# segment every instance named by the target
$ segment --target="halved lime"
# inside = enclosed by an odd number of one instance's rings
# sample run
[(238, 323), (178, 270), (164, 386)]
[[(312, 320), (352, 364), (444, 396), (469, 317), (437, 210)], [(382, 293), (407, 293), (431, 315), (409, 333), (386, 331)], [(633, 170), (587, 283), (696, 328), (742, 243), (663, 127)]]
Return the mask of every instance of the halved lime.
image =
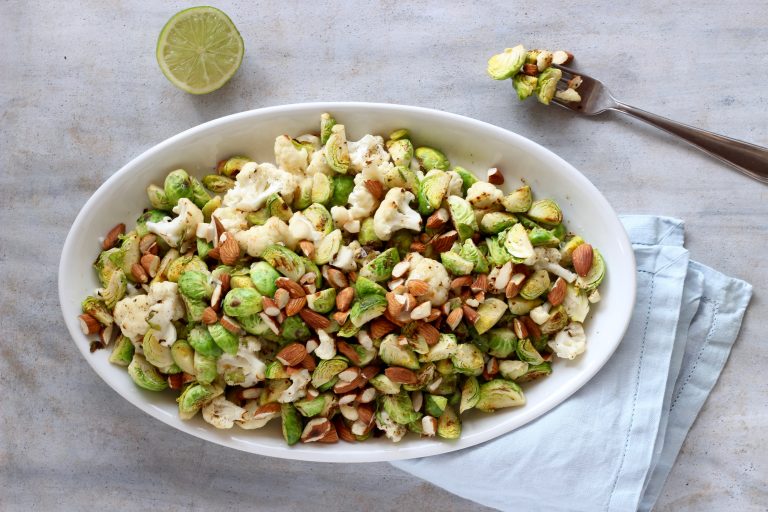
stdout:
[(209, 6), (188, 8), (176, 14), (166, 23), (159, 36), (156, 51), (157, 61), (164, 75), (177, 87), (191, 94), (205, 94), (219, 89), (233, 76), (240, 66), (244, 52), (243, 41), (236, 27), (227, 15), (220, 10)]

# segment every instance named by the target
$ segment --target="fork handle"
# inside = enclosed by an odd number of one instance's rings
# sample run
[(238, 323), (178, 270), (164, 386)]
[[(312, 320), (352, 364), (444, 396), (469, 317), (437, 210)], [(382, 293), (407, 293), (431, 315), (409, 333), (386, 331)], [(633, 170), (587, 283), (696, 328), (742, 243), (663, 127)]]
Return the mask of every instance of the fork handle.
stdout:
[(763, 183), (768, 184), (768, 148), (763, 147), (727, 137), (677, 122), (625, 104), (617, 101), (610, 109), (627, 114), (641, 120), (669, 133), (676, 135), (690, 144), (733, 167), (744, 174)]

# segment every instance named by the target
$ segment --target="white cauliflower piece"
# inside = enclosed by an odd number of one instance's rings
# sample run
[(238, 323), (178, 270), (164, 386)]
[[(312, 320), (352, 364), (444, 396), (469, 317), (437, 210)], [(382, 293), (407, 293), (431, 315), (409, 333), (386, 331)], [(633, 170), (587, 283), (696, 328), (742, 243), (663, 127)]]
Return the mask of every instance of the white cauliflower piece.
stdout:
[(325, 156), (324, 151), (317, 151), (312, 154), (309, 164), (306, 169), (306, 176), (312, 176), (319, 173), (331, 176), (335, 173), (328, 164)]
[(204, 420), (219, 429), (229, 429), (233, 427), (235, 422), (242, 420), (246, 410), (229, 401), (223, 396), (218, 396), (213, 400), (202, 408), (202, 415)]
[(569, 283), (573, 283), (577, 277), (575, 273), (559, 265), (561, 254), (558, 249), (552, 248), (546, 248), (536, 247), (534, 250), (534, 260), (531, 262), (527, 261), (523, 262), (527, 265), (532, 264), (535, 269), (544, 269), (555, 275), (562, 278)]
[(423, 257), (415, 253), (409, 254), (410, 270), (406, 283), (412, 280), (421, 280), (427, 282), (430, 287), (430, 291), (422, 297), (419, 297), (431, 302), (433, 306), (438, 306), (443, 304), (447, 301), (451, 280), (447, 271), (441, 263), (435, 260)]
[(330, 212), (336, 228), (341, 229), (348, 222), (354, 220), (351, 215), (349, 211), (346, 207), (338, 206), (332, 206)]
[(143, 294), (124, 298), (116, 303), (113, 313), (114, 318), (122, 334), (133, 341), (138, 340), (145, 335), (149, 328), (146, 319), (151, 303), (149, 296)]
[(261, 428), (273, 418), (280, 416), (280, 410), (270, 411), (263, 411), (257, 415), (256, 412), (260, 407), (258, 400), (248, 400), (244, 406), (245, 412), (241, 420), (235, 420), (236, 424), (240, 427), (247, 430)]
[(463, 197), (463, 181), (461, 177), (457, 172), (453, 171), (446, 171), (450, 178), (447, 194), (447, 196), (456, 196)]
[(483, 209), (492, 207), (498, 205), (503, 197), (503, 192), (493, 185), (487, 182), (478, 181), (469, 187), (466, 197), (467, 201), (471, 203), (473, 207)]
[(322, 360), (327, 360), (333, 358), (336, 354), (336, 348), (334, 339), (323, 330), (317, 330), (319, 344), (313, 353)]
[(241, 248), (247, 252), (251, 257), (260, 257), (268, 245), (281, 243), (292, 249), (295, 248), (288, 226), (285, 222), (276, 217), (270, 217), (264, 225), (252, 227), (246, 231), (235, 233), (235, 238), (238, 242)]
[(255, 353), (246, 347), (240, 346), (236, 355), (225, 353), (220, 356), (217, 362), (217, 370), (219, 375), (223, 375), (227, 384), (234, 385), (239, 385), (245, 387), (250, 387), (259, 382), (264, 380), (266, 367), (265, 363), (259, 359)]
[(306, 396), (306, 388), (311, 380), (311, 376), (308, 370), (303, 369), (290, 375), (292, 383), (289, 388), (282, 392), (278, 398), (278, 403), (287, 403), (295, 401)]
[(363, 219), (369, 217), (377, 207), (377, 202), (375, 198), (364, 184), (356, 184), (353, 189), (348, 198), (348, 203), (350, 204), (349, 213), (353, 221), (354, 220)]
[(387, 438), (394, 442), (399, 442), (408, 431), (406, 427), (397, 423), (389, 417), (389, 415), (384, 411), (380, 411), (376, 416), (376, 424), (378, 428), (384, 432)]
[(379, 239), (384, 240), (389, 240), (394, 232), (400, 229), (407, 229), (420, 232), (422, 221), (420, 214), (411, 208), (409, 203), (415, 199), (414, 194), (401, 188), (397, 187), (389, 190), (381, 204), (374, 215), (374, 230)]
[(243, 166), (242, 170), (237, 175), (235, 187), (227, 192), (222, 201), (224, 206), (230, 206), (245, 212), (256, 211), (264, 206), (268, 197), (274, 193), (279, 193), (287, 204), (292, 204), (294, 195), (299, 183), (299, 177), (268, 163), (260, 164), (249, 162)]
[(314, 225), (302, 212), (295, 212), (289, 220), (288, 225), (289, 234), (292, 240), (292, 244), (298, 244), (299, 241), (304, 240), (309, 240), (313, 242), (318, 242), (324, 237), (324, 233), (316, 230)]
[(176, 331), (171, 321), (181, 319), (185, 314), (185, 309), (182, 301), (178, 293), (178, 285), (173, 282), (168, 281), (151, 284), (148, 295), (137, 295), (124, 298), (116, 304), (113, 314), (115, 320), (123, 335), (134, 341), (140, 340), (150, 328), (149, 321), (156, 327), (158, 339), (163, 340), (165, 345), (171, 345), (176, 339)]
[(549, 346), (556, 354), (559, 358), (573, 359), (584, 352), (586, 348), (586, 336), (582, 324), (577, 322), (572, 322), (556, 335), (554, 340), (548, 342)]
[(225, 230), (234, 234), (242, 230), (247, 229), (248, 225), (245, 212), (233, 207), (219, 207), (211, 214), (216, 217), (221, 223)]
[(201, 210), (190, 200), (182, 197), (172, 211), (178, 215), (174, 218), (166, 217), (159, 222), (147, 222), (146, 224), (148, 231), (161, 237), (170, 247), (180, 247), (185, 242), (195, 237), (198, 224), (204, 222), (204, 218)]
[(384, 162), (388, 162), (390, 158), (389, 154), (384, 147), (384, 142), (382, 137), (368, 134), (358, 141), (349, 141), (347, 143), (350, 159), (350, 168), (356, 171), (362, 171), (365, 167), (372, 166), (377, 166)]
[(550, 317), (550, 303), (545, 303), (541, 305), (532, 309), (529, 314), (530, 317), (536, 324), (541, 325), (545, 323)]
[(281, 135), (276, 138), (274, 146), (275, 160), (278, 167), (293, 174), (303, 174), (306, 170), (309, 162), (310, 156), (306, 148), (302, 146), (295, 145), (292, 139), (286, 135)]
[(331, 260), (330, 265), (347, 272), (357, 271), (357, 264), (355, 260), (356, 251), (361, 247), (358, 241), (353, 241), (348, 245), (342, 246), (336, 256)]

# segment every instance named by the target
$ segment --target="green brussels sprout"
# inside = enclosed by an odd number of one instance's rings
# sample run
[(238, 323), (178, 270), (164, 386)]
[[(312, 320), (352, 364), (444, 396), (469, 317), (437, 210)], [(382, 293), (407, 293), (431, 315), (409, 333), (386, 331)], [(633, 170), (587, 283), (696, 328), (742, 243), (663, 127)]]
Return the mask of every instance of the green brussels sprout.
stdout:
[(562, 222), (563, 218), (561, 210), (555, 201), (548, 199), (542, 199), (533, 202), (526, 215), (531, 219), (542, 224), (549, 225), (556, 225)]
[(149, 201), (153, 208), (165, 211), (170, 211), (174, 205), (168, 199), (163, 188), (153, 184), (150, 184), (146, 190)]
[(495, 237), (489, 237), (485, 240), (488, 251), (488, 262), (494, 266), (502, 266), (509, 261), (511, 261), (511, 256), (505, 247), (506, 233), (502, 233)]
[(477, 231), (478, 226), (474, 210), (468, 201), (458, 196), (449, 196), (447, 200), (448, 205), (452, 221), (456, 229), (463, 239), (467, 238)]
[(316, 246), (313, 261), (318, 265), (323, 265), (329, 263), (341, 249), (342, 241), (342, 235), (341, 230), (336, 229), (322, 239)]
[(289, 249), (279, 244), (271, 244), (263, 251), (262, 258), (269, 263), (272, 267), (283, 275), (294, 281), (298, 282), (301, 277), (305, 274), (305, 266), (301, 257)]
[(529, 364), (523, 361), (515, 360), (505, 360), (499, 362), (499, 373), (507, 380), (516, 381), (528, 372)]
[(527, 232), (521, 223), (516, 224), (506, 232), (506, 237), (504, 244), (507, 251), (511, 256), (513, 261), (517, 263), (523, 262), (534, 255), (534, 251)]
[(424, 171), (428, 171), (436, 169), (438, 170), (445, 171), (449, 169), (450, 163), (445, 154), (438, 150), (428, 147), (420, 147), (415, 149), (414, 154), (420, 166)]
[(235, 184), (234, 180), (225, 176), (214, 174), (207, 175), (202, 178), (202, 185), (209, 190), (215, 193), (220, 194), (226, 193), (230, 189), (234, 188)]
[[(360, 231), (358, 234), (358, 240), (360, 244), (364, 246), (377, 244), (381, 241), (376, 234), (374, 225), (374, 221), (373, 217), (368, 217), (362, 221)], [(397, 233), (406, 232), (406, 230), (402, 230)]]
[(511, 213), (523, 213), (528, 211), (532, 204), (532, 194), (531, 189), (527, 184), (526, 186), (521, 187), (504, 197), (501, 201), (502, 204), (507, 211)]
[[(560, 265), (572, 265), (572, 255), (574, 250), (579, 246), (585, 243), (584, 239), (577, 235), (575, 235), (569, 239), (562, 245), (561, 250), (561, 256)], [(594, 257), (593, 260), (594, 263)]]
[(277, 287), (276, 282), (280, 275), (270, 264), (264, 261), (260, 261), (252, 264), (250, 268), (250, 278), (256, 289), (259, 293), (265, 296), (273, 297)]
[(423, 215), (428, 215), (435, 211), (441, 204), (447, 193), (450, 182), (450, 175), (438, 169), (429, 170), (419, 184), (419, 188), (417, 193), (418, 207), (419, 212)]
[(283, 365), (278, 361), (276, 360), (271, 362), (266, 365), (265, 374), (265, 379), (285, 379), (289, 378), (288, 373)]
[(496, 324), (501, 318), (507, 310), (507, 305), (504, 301), (494, 298), (488, 298), (477, 308), (478, 317), (474, 325), (474, 327), (478, 334), (483, 334)]
[(335, 306), (336, 294), (336, 290), (332, 288), (328, 288), (307, 296), (307, 306), (312, 310), (322, 314), (330, 313)]
[(117, 338), (108, 362), (121, 366), (128, 366), (132, 360), (135, 349), (130, 339), (122, 335)]
[(209, 282), (209, 275), (203, 272), (190, 270), (182, 273), (178, 280), (178, 287), (180, 293), (190, 299), (198, 301), (210, 299), (213, 290)]
[(360, 327), (357, 326), (350, 321), (352, 320), (347, 320), (340, 328), (337, 333), (338, 337), (350, 338), (356, 336), (359, 331), (360, 331)]
[(593, 248), (593, 259), (591, 267), (586, 276), (582, 277), (578, 277), (576, 282), (578, 287), (588, 292), (597, 288), (601, 283), (605, 276), (606, 268), (605, 262), (601, 254), (597, 249)]
[(443, 413), (448, 403), (447, 397), (428, 394), (426, 394), (424, 398), (424, 409), (427, 414), (436, 418), (440, 417)]
[(511, 227), (517, 223), (517, 218), (511, 214), (503, 212), (490, 212), (483, 216), (480, 225), (480, 232), (491, 235), (500, 233)]
[(331, 115), (327, 113), (323, 113), (321, 116), (320, 140), (321, 144), (325, 145), (331, 135), (332, 129), (336, 123), (336, 121)]
[(482, 374), (484, 367), (484, 361), (482, 352), (475, 345), (468, 343), (463, 343), (458, 345), (456, 352), (450, 357), (456, 372), (468, 375), (473, 375), (477, 376)]
[(433, 362), (447, 359), (454, 355), (457, 351), (458, 347), (457, 339), (455, 335), (441, 333), (437, 343), (431, 347), (430, 346), (429, 352), (421, 357), (421, 361), (426, 362)]
[(286, 204), (281, 195), (277, 193), (273, 193), (266, 199), (266, 209), (270, 217), (275, 217), (287, 222), (291, 217), (293, 213), (289, 205)]
[(188, 420), (195, 416), (204, 405), (215, 397), (216, 393), (215, 389), (211, 386), (207, 384), (195, 383), (186, 388), (177, 399), (179, 411), (179, 417), (184, 420)]
[(590, 307), (586, 293), (582, 292), (582, 290), (573, 285), (568, 284), (566, 290), (566, 294), (562, 304), (569, 318), (574, 321), (579, 322), (583, 322), (588, 314)]
[(303, 342), (309, 339), (311, 335), (310, 329), (300, 316), (296, 315), (295, 316), (287, 317), (281, 325), (281, 338), (287, 342)]
[(120, 257), (119, 257), (121, 269), (126, 276), (131, 276), (130, 278), (133, 282), (132, 273), (132, 269), (133, 265), (140, 262), (140, 258), (141, 256), (139, 246), (140, 238), (138, 235), (137, 231), (133, 230), (124, 236), (120, 248)]
[(140, 354), (134, 354), (131, 362), (128, 366), (128, 371), (129, 375), (137, 386), (152, 391), (160, 391), (166, 388), (168, 384), (162, 375)]
[(518, 378), (516, 382), (526, 382), (534, 380), (550, 375), (552, 371), (551, 363), (545, 361), (537, 365), (529, 365), (526, 373)]
[(246, 214), (246, 220), (249, 225), (258, 226), (264, 225), (270, 217), (269, 212), (267, 208), (263, 208), (254, 212), (250, 212)]
[(198, 382), (204, 384), (210, 384), (218, 377), (217, 362), (217, 357), (206, 356), (196, 351), (193, 356), (193, 362), (194, 374)]
[(339, 357), (335, 357), (330, 359), (320, 361), (312, 373), (312, 379), (311, 383), (313, 387), (318, 388), (329, 382), (348, 367), (348, 362), (345, 358)]
[(295, 211), (305, 210), (312, 202), (311, 197), (313, 182), (313, 180), (310, 176), (299, 181), (299, 184), (295, 193), (292, 206)]
[(328, 404), (333, 401), (332, 395), (328, 393), (324, 393), (313, 399), (307, 398), (294, 402), (294, 405), (301, 415), (305, 417), (312, 417), (320, 415), (325, 410), (328, 408)]
[(461, 389), (459, 413), (462, 413), (474, 407), (479, 400), (480, 394), (480, 385), (478, 379), (474, 376), (468, 376), (465, 381)]
[(342, 175), (336, 175), (333, 180), (333, 188), (330, 203), (331, 206), (344, 206), (348, 203), (348, 199), (354, 187), (354, 180), (352, 176)]
[(139, 238), (140, 238), (150, 233), (146, 225), (147, 222), (154, 222), (154, 223), (162, 221), (169, 214), (165, 211), (155, 209), (151, 209), (142, 213), (136, 220), (136, 232)]
[(295, 406), (291, 403), (285, 403), (281, 405), (282, 433), (288, 445), (292, 445), (299, 442), (303, 429), (303, 425), (301, 417)]
[(216, 344), (225, 352), (233, 355), (237, 353), (239, 346), (239, 341), (238, 336), (227, 330), (224, 326), (217, 322), (217, 323), (208, 326), (208, 331)]
[(186, 319), (188, 323), (196, 323), (202, 321), (203, 314), (208, 305), (208, 304), (200, 300), (194, 300), (189, 298), (184, 295), (181, 295), (182, 303), (183, 301), (186, 314)]
[(214, 212), (220, 207), (222, 202), (221, 197), (217, 196), (214, 196), (202, 207), (201, 212), (203, 213), (204, 221), (207, 222), (211, 222), (211, 217)]
[(419, 369), (419, 363), (415, 352), (407, 345), (401, 346), (398, 342), (398, 337), (394, 334), (390, 334), (383, 339), (379, 347), (379, 356), (383, 362), (391, 366), (400, 366), (415, 370)]
[(205, 188), (197, 178), (190, 176), (191, 194), (190, 198), (194, 204), (200, 208), (202, 208), (210, 201), (211, 197), (209, 193), (205, 189)]
[(462, 186), (462, 193), (466, 196), (467, 191), (472, 185), (478, 181), (474, 174), (462, 167), (457, 166), (453, 169), (461, 178), (463, 183)]
[(321, 288), (323, 283), (322, 284), (323, 277), (321, 272), (318, 266), (313, 262), (306, 257), (302, 257), (304, 262), (305, 268), (306, 273), (313, 273), (315, 276), (314, 284), (316, 288)]
[(533, 309), (537, 307), (543, 303), (542, 299), (528, 300), (518, 296), (508, 300), (508, 304), (510, 311), (513, 315), (519, 316), (527, 314)]
[(113, 309), (119, 300), (121, 300), (125, 295), (127, 288), (127, 279), (125, 273), (119, 269), (112, 273), (106, 287), (100, 290), (100, 294), (107, 308)]
[(489, 352), (490, 355), (501, 359), (505, 359), (515, 353), (517, 344), (517, 337), (511, 329), (505, 328), (497, 328), (488, 331), (487, 336)]
[(376, 357), (378, 352), (376, 348), (371, 348), (369, 349), (359, 344), (350, 343), (349, 347), (356, 352), (359, 362), (354, 364), (359, 367), (363, 367), (371, 363)]
[(558, 239), (558, 243), (566, 238), (567, 234), (567, 231), (563, 223), (560, 223), (552, 228), (549, 233), (554, 237)]
[(388, 280), (391, 276), (395, 265), (400, 261), (398, 250), (392, 246), (380, 254), (366, 264), (360, 271), (359, 276), (369, 279), (375, 282), (380, 282)]
[(526, 50), (522, 45), (518, 45), (512, 48), (506, 48), (502, 53), (494, 55), (488, 60), (487, 72), (491, 78), (498, 80), (502, 80), (510, 78), (517, 74), (523, 66), (526, 56)]
[(568, 323), (569, 319), (565, 309), (561, 304), (551, 310), (549, 318), (540, 327), (542, 334), (553, 334), (558, 332), (565, 328)]
[(262, 296), (257, 290), (250, 288), (233, 288), (227, 294), (223, 302), (223, 309), (225, 314), (231, 316), (236, 317), (253, 315), (262, 311)]
[[(435, 367), (437, 371), (441, 376), (446, 377), (450, 376), (455, 374), (455, 369), (451, 360), (449, 359), (441, 359), (435, 363)], [(452, 336), (455, 338), (455, 335), (449, 335)], [(451, 355), (453, 355), (454, 351)]]
[(551, 283), (549, 273), (545, 270), (541, 269), (536, 271), (528, 277), (520, 289), (519, 296), (527, 300), (532, 300), (537, 298), (546, 292), (549, 288)]
[(171, 355), (174, 363), (184, 372), (195, 375), (195, 373), (193, 357), (194, 359), (194, 351), (190, 344), (186, 340), (178, 339), (171, 347)]
[(509, 381), (502, 379), (494, 379), (485, 383), (480, 386), (480, 397), (475, 407), (480, 410), (486, 412), (492, 412), (498, 409), (516, 406), (520, 406), (525, 404), (525, 398), (521, 389), (515, 382)]
[(225, 160), (220, 161), (217, 167), (217, 171), (219, 174), (229, 178), (234, 178), (246, 164), (253, 160), (248, 156), (236, 155), (238, 156), (233, 156)]
[(355, 283), (355, 290), (356, 296), (361, 298), (370, 295), (374, 295), (385, 296), (387, 292), (385, 288), (371, 280), (363, 276), (360, 276)]
[(172, 356), (170, 347), (161, 344), (159, 339), (154, 335), (154, 331), (151, 329), (144, 335), (142, 346), (145, 359), (154, 366), (164, 373), (178, 373), (169, 371), (175, 364)]
[(419, 179), (416, 173), (407, 166), (403, 165), (399, 165), (395, 167), (396, 175), (392, 172), (386, 176), (393, 176), (393, 179), (389, 179), (388, 182), (391, 188), (398, 186), (412, 192), (416, 195), (419, 189)]
[(328, 166), (336, 172), (340, 174), (347, 174), (350, 164), (350, 159), (344, 125), (334, 125), (331, 129), (331, 134), (329, 135), (324, 148), (324, 153)]
[(540, 227), (534, 227), (528, 234), (529, 240), (534, 247), (540, 246), (555, 247), (561, 242), (552, 232)]
[(414, 239), (414, 233), (406, 229), (395, 231), (389, 242), (390, 248), (396, 248), (399, 258), (405, 258), (410, 251), (410, 247)]
[(394, 140), (387, 140), (386, 145), (387, 149), (392, 159), (393, 163), (397, 166), (409, 166), (414, 156), (414, 148), (412, 142), (406, 138)]
[(185, 270), (186, 265), (192, 260), (192, 255), (184, 255), (176, 258), (171, 261), (166, 270), (166, 276), (169, 281), (174, 282), (178, 282), (181, 275)]
[(538, 78), (536, 77), (523, 74), (516, 74), (511, 81), (520, 101), (524, 100), (533, 94), (538, 82)]
[(461, 434), (461, 421), (452, 406), (447, 406), (442, 414), (438, 419), (437, 436), (446, 439), (458, 439)]
[(205, 259), (213, 248), (212, 243), (206, 242), (204, 239), (198, 238), (196, 240), (196, 249), (198, 254), (200, 258)]
[(164, 184), (164, 192), (169, 203), (173, 206), (175, 206), (181, 198), (191, 198), (193, 194), (191, 181), (190, 177), (186, 171), (182, 169), (178, 169), (169, 173), (166, 178)]
[(122, 258), (123, 254), (120, 248), (115, 247), (111, 249), (101, 252), (98, 257), (93, 266), (96, 271), (102, 287), (106, 287), (108, 284), (114, 271), (118, 269), (122, 266)]
[(394, 141), (407, 138), (410, 138), (410, 133), (408, 129), (402, 128), (394, 131), (390, 133), (388, 139)]
[(333, 180), (327, 175), (320, 173), (313, 174), (313, 179), (311, 199), (313, 203), (327, 205), (331, 200), (333, 193)]
[(473, 263), (473, 271), (477, 273), (485, 273), (489, 271), (489, 265), (487, 259), (475, 244), (471, 238), (464, 241), (459, 254), (462, 258)]
[(386, 375), (382, 373), (375, 376), (369, 380), (369, 384), (370, 384), (380, 393), (390, 395), (395, 395), (400, 393), (401, 388), (401, 384), (392, 382)]
[(217, 358), (222, 352), (206, 328), (202, 326), (197, 326), (188, 331), (188, 342), (196, 352), (205, 356)]
[(474, 268), (474, 263), (463, 258), (458, 253), (448, 251), (450, 252), (444, 252), (440, 254), (443, 266), (452, 274), (456, 276), (461, 276), (471, 274)]
[(560, 69), (551, 67), (546, 69), (539, 75), (535, 89), (535, 91), (538, 101), (546, 105), (548, 105), (556, 93), (558, 83), (562, 77), (562, 72)]
[(383, 395), (378, 399), (381, 407), (389, 416), (395, 422), (402, 425), (406, 425), (421, 418), (422, 414), (414, 410), (410, 396), (406, 393), (401, 393), (396, 395)]
[(317, 203), (313, 203), (305, 209), (302, 213), (318, 232), (328, 235), (334, 230), (334, 225), (332, 217), (327, 208), (321, 204)]
[(357, 327), (361, 327), (366, 323), (383, 314), (387, 307), (387, 299), (380, 295), (372, 294), (357, 299), (350, 310), (349, 320)]
[(538, 224), (538, 223), (531, 219), (526, 216), (519, 216), (519, 220), (520, 222), (523, 226), (524, 227), (529, 230), (538, 229), (542, 228), (542, 226)]
[(533, 346), (531, 340), (526, 338), (526, 339), (519, 339), (516, 349), (516, 354), (520, 360), (530, 364), (535, 365), (542, 363), (544, 360), (537, 350)]

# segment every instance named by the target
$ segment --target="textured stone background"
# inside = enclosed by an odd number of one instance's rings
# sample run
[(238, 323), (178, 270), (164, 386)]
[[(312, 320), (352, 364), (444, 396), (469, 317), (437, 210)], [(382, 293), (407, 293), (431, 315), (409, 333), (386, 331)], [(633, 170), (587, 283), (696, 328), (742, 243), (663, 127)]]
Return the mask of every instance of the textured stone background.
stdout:
[(237, 24), (246, 42), (246, 56), (238, 75), (219, 92), (196, 98), (172, 88), (153, 60), (156, 37), (168, 17), (189, 4), (176, 2), (102, 0), (59, 2), (3, 0), (0, 7), (0, 331), (0, 510), (117, 509), (209, 510), (230, 507), (280, 511), (307, 509), (464, 511), (483, 509), (383, 464), (335, 465), (290, 462), (247, 455), (184, 436), (135, 409), (105, 386), (74, 348), (60, 317), (56, 288), (58, 258), (67, 230), (86, 198), (125, 162), (165, 138), (211, 118), (257, 107), (318, 100), (382, 101), (432, 107), (470, 116), (516, 131), (552, 149), (586, 174), (620, 212), (665, 214), (685, 219), (692, 258), (757, 285), (741, 334), (719, 383), (690, 433), (657, 510), (765, 510), (768, 503), (768, 357), (764, 349), (768, 312), (763, 289), (768, 282), (765, 253), (768, 236), (768, 187), (746, 179), (667, 135), (614, 114), (587, 120), (530, 101), (519, 105), (507, 83), (494, 83), (483, 74), (488, 55), (512, 44), (571, 49), (580, 68), (605, 80), (620, 99), (671, 118), (768, 146), (768, 89), (761, 71), (768, 69), (768, 4), (761, 0), (731, 2), (626, 0), (531, 4), (527, 2), (299, 2), (217, 1)]

